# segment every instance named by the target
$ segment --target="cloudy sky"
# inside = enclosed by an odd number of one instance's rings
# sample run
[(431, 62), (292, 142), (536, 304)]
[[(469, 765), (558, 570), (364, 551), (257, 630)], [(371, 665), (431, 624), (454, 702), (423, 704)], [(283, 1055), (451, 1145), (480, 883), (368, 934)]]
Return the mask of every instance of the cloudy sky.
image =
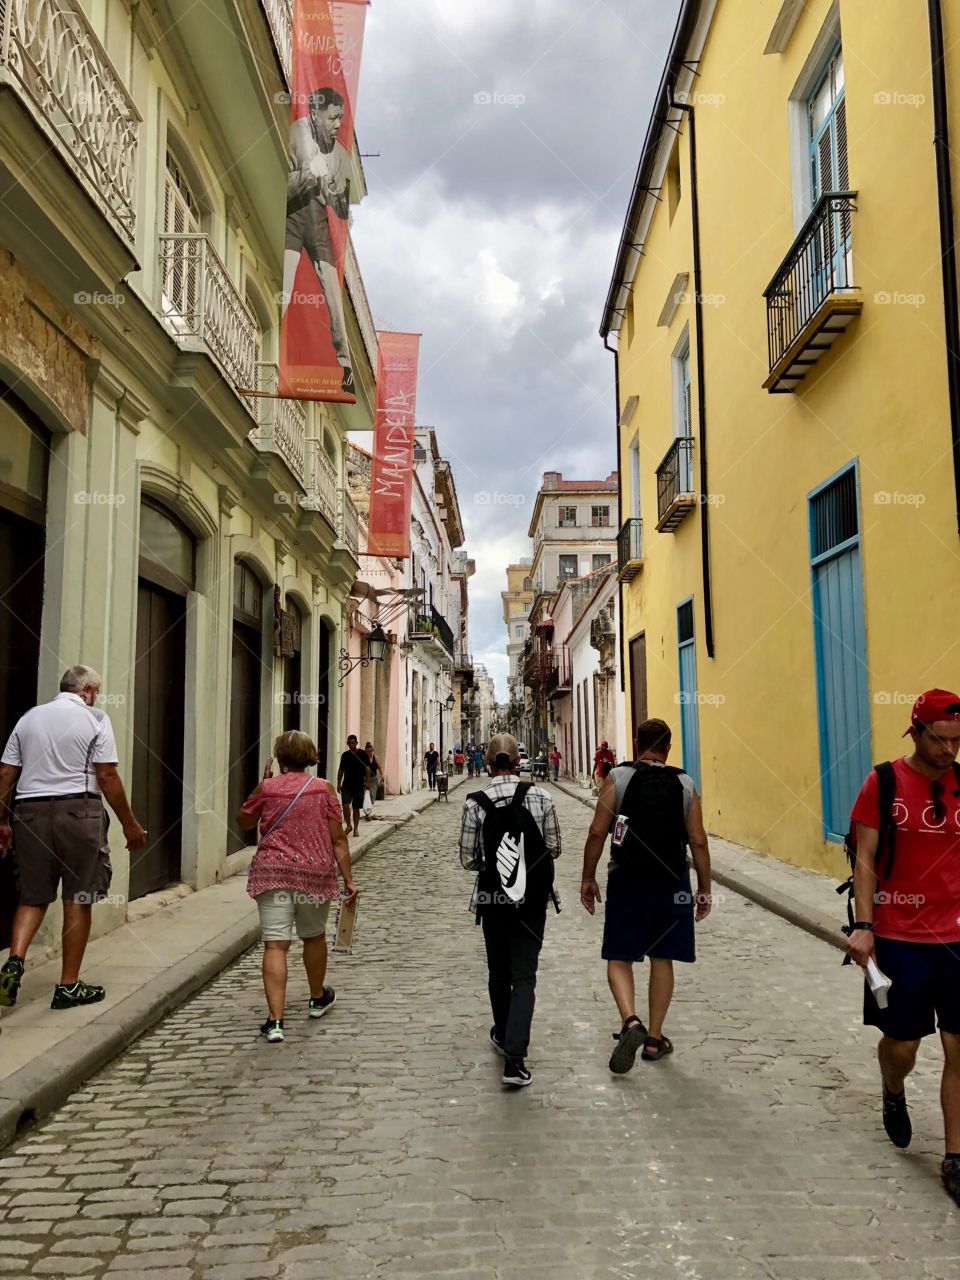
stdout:
[(613, 363), (597, 332), (646, 124), (679, 6), (676, 0), (376, 0), (369, 12), (358, 108), (358, 139), (364, 154), (369, 196), (355, 211), (354, 237), (377, 328), (423, 332), (417, 422), (436, 427), (441, 450), (452, 462), (471, 556), (478, 562), (470, 597), (471, 650), (496, 676), (499, 698), (506, 697), (506, 639), (500, 599), (506, 564), (532, 552), (526, 534), (534, 495), (544, 470), (560, 470), (569, 477), (599, 478), (615, 467)]

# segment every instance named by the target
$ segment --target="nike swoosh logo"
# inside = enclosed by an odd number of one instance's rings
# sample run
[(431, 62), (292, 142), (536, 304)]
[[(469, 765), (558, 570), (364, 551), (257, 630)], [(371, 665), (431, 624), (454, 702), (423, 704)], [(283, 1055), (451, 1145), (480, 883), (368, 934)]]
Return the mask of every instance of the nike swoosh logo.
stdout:
[(512, 839), (509, 834), (505, 834), (497, 850), (497, 867), (506, 895), (514, 902), (518, 902), (524, 897), (526, 882), (526, 869), (523, 851), (523, 835), (518, 842)]

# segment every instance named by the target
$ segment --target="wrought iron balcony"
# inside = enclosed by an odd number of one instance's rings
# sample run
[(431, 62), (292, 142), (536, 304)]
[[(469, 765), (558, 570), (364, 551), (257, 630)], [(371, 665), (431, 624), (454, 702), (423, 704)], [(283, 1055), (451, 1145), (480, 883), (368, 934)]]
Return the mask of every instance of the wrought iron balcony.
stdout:
[(676, 437), (657, 469), (658, 507), (657, 531), (668, 532), (673, 531), (696, 504), (696, 496), (693, 490), (692, 457), (694, 438), (690, 436)]
[(338, 528), (338, 507), (337, 490), (338, 478), (335, 465), (326, 452), (320, 439), (314, 438), (306, 441), (306, 497), (304, 505), (308, 510), (317, 511), (325, 516), (334, 530)]
[(337, 488), (337, 532), (339, 538), (355, 556), (359, 553), (359, 520), (358, 513), (347, 491), (342, 488)]
[(288, 87), (291, 85), (293, 37), (293, 7), (292, 0), (262, 0), (262, 6), (282, 70)]
[(453, 633), (446, 620), (432, 604), (426, 609), (422, 609), (413, 617), (411, 634), (416, 638), (432, 638), (438, 641), (449, 656), (453, 658), (456, 651)]
[(818, 200), (787, 255), (765, 291), (770, 373), (763, 386), (772, 393), (792, 393), (809, 371), (862, 310), (862, 300), (852, 278), (852, 219), (857, 191), (827, 192)]
[(637, 517), (631, 517), (624, 522), (618, 535), (618, 576), (621, 581), (629, 581), (639, 573), (642, 567), (642, 520)]
[(268, 395), (261, 397), (249, 397), (244, 401), (253, 411), (257, 425), (249, 434), (250, 441), (259, 452), (277, 455), (281, 458), (301, 487), (305, 487), (306, 414), (302, 403), (296, 400), (274, 398), (277, 386), (278, 368), (276, 364), (256, 363), (256, 388)]
[(548, 655), (548, 665), (546, 669), (545, 687), (548, 699), (553, 699), (565, 696), (571, 692), (572, 672), (569, 650), (566, 646), (560, 646)]
[(473, 670), (473, 659), (472, 654), (458, 647), (454, 656), (454, 662), (455, 670), (464, 672)]
[(140, 114), (81, 8), (48, 0), (0, 0), (0, 83), (11, 84), (54, 150), (59, 155), (132, 253), (136, 237), (136, 182)]
[[(234, 389), (254, 388), (257, 347), (257, 331), (255, 322), (208, 237), (201, 233), (160, 234), (161, 320), (182, 350), (203, 352), (211, 357)], [(248, 397), (245, 402), (252, 415), (257, 413)]]

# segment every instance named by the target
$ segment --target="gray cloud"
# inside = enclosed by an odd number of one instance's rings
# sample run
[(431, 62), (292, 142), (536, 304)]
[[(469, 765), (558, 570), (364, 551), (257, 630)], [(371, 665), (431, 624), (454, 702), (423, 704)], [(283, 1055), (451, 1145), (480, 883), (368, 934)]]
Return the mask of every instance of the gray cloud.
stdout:
[(505, 694), (505, 637), (499, 599), (505, 563), (530, 552), (525, 530), (543, 469), (601, 477), (615, 466), (613, 368), (596, 332), (653, 95), (676, 17), (677, 1), (633, 0), (484, 0), (379, 0), (369, 13), (357, 132), (363, 149), (381, 154), (365, 161), (369, 196), (355, 212), (354, 237), (377, 325), (423, 332), (418, 420), (437, 427), (441, 449), (452, 460), (471, 553), (479, 562), (471, 587), (471, 644), (476, 659), (487, 663)]

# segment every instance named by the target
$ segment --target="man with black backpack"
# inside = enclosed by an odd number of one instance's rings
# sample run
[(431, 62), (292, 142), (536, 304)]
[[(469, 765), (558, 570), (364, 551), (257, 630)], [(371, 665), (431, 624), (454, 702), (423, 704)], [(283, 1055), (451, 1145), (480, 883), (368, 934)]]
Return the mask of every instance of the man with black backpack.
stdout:
[[(623, 1021), (609, 1065), (612, 1072), (623, 1075), (633, 1067), (639, 1049), (644, 1060), (655, 1061), (674, 1051), (672, 1043), (662, 1032), (674, 987), (673, 961), (695, 961), (694, 925), (707, 917), (711, 908), (710, 860), (700, 801), (690, 776), (665, 764), (671, 747), (671, 732), (664, 720), (650, 719), (639, 724), (636, 733), (636, 762), (614, 768), (603, 784), (585, 846), (580, 900), (591, 916), (600, 897), (596, 873), (608, 832), (612, 835), (610, 869), (607, 883), (602, 955), (607, 961), (608, 982)], [(636, 1015), (633, 963), (649, 958), (649, 1028)], [(693, 894), (685, 855), (689, 844), (698, 879), (697, 893)]]
[(913, 1138), (903, 1083), (913, 1068), (922, 1038), (939, 1029), (945, 1057), (941, 1094), (945, 1128), (945, 1154), (941, 1167), (942, 1183), (955, 1202), (960, 1203), (960, 766), (960, 695), (935, 688), (915, 699), (909, 733), (915, 748), (910, 756), (876, 766), (865, 780), (851, 813), (854, 917), (847, 929), (849, 958), (865, 968), (872, 960), (891, 983), (883, 1009), (866, 984), (863, 1022), (882, 1031), (878, 1052), (882, 1084), (884, 1128), (895, 1146), (905, 1149)]
[(470, 905), (483, 929), (489, 972), (488, 987), (494, 1021), (489, 1038), (494, 1048), (505, 1060), (502, 1080), (505, 1086), (526, 1087), (533, 1079), (525, 1064), (535, 1003), (536, 976), (549, 902), (559, 911), (559, 901), (553, 889), (554, 861), (561, 853), (560, 829), (553, 801), (545, 789), (518, 780), (519, 746), (514, 736), (503, 734), (492, 738), (487, 749), (487, 765), (492, 779), (485, 790), (469, 794), (464, 805), (460, 850), (462, 866), (478, 874)]

